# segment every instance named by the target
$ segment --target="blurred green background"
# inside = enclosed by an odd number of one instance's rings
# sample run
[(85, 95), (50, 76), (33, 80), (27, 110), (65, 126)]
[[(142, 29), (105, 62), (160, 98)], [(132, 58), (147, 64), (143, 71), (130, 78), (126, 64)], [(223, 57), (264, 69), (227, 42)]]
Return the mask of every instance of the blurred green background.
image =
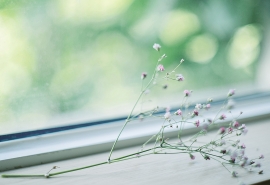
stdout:
[[(166, 70), (173, 69), (178, 63), (182, 57), (186, 60), (177, 72), (183, 74), (186, 80), (180, 84), (168, 86), (168, 92), (175, 94), (182, 94), (183, 89), (198, 89), (222, 86), (232, 84), (254, 82), (265, 33), (264, 23), (269, 2), (249, 0), (228, 0), (224, 1), (208, 0), (147, 0), (143, 1), (125, 0), (0, 0), (0, 134), (47, 127), (76, 122), (71, 119), (52, 121), (56, 118), (78, 113), (87, 119), (102, 119), (126, 114), (134, 102), (140, 90), (141, 84), (140, 76), (143, 71), (150, 75), (159, 55), (152, 47), (154, 43), (158, 43), (162, 46), (161, 54), (166, 53), (168, 57), (162, 62)], [(164, 97), (162, 87), (166, 82), (157, 85), (157, 95)]]

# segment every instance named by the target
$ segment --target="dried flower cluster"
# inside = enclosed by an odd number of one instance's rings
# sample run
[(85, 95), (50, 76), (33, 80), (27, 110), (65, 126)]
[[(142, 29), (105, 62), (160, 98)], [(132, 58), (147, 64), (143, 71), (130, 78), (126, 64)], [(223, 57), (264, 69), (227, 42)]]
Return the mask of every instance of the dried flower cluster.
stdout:
[[(147, 80), (148, 75), (145, 71), (141, 74), (142, 86), (141, 92), (129, 115), (126, 120), (113, 145), (107, 161), (80, 168), (49, 174), (52, 170), (59, 167), (55, 166), (48, 172), (43, 175), (2, 175), (2, 177), (21, 177), (42, 176), (49, 177), (61, 174), (93, 167), (95, 166), (108, 164), (147, 155), (156, 154), (186, 154), (192, 160), (201, 157), (206, 160), (215, 160), (225, 167), (230, 173), (234, 177), (238, 176), (238, 172), (229, 168), (230, 167), (238, 167), (246, 169), (249, 171), (257, 171), (260, 175), (262, 173), (260, 160), (264, 159), (263, 154), (255, 158), (249, 158), (245, 153), (246, 144), (240, 142), (239, 137), (243, 135), (247, 134), (248, 130), (245, 124), (241, 124), (238, 119), (242, 112), (225, 126), (219, 126), (219, 122), (223, 122), (227, 120), (227, 115), (232, 113), (229, 109), (233, 107), (234, 103), (231, 97), (235, 95), (235, 88), (228, 91), (227, 98), (224, 103), (227, 103), (227, 106), (222, 106), (213, 119), (204, 116), (205, 112), (211, 109), (212, 98), (208, 98), (204, 103), (197, 103), (194, 107), (190, 107), (188, 100), (193, 92), (192, 90), (183, 90), (183, 99), (178, 108), (172, 114), (169, 107), (164, 108), (156, 107), (151, 110), (145, 111), (141, 109), (139, 113), (135, 114), (135, 109), (142, 100), (145, 95), (150, 93), (150, 89), (161, 80), (173, 80), (179, 82), (186, 80), (182, 74), (175, 74), (177, 69), (185, 61), (181, 59), (178, 65), (171, 71), (165, 72), (165, 67), (161, 62), (167, 57), (166, 54), (162, 54), (160, 58), (158, 59), (152, 75), (146, 86), (143, 81)], [(158, 133), (157, 133), (147, 140), (139, 149), (139, 151), (122, 157), (111, 159), (112, 154), (120, 136), (128, 123), (134, 120), (143, 120), (148, 117), (152, 117), (153, 116), (158, 117), (162, 120), (162, 124)], [(197, 142), (200, 137), (206, 135), (209, 129), (215, 128), (219, 127), (215, 138), (209, 138), (208, 142), (203, 144)], [(199, 131), (188, 139), (184, 140), (182, 138), (184, 127), (189, 124)], [(170, 142), (168, 138), (165, 137), (167, 129), (177, 129), (177, 142)], [(158, 44), (154, 44), (153, 47), (156, 51), (160, 52), (162, 47)], [(151, 142), (155, 143), (150, 148), (146, 148)], [(168, 86), (164, 84), (163, 88), (166, 89)], [(163, 114), (159, 113), (162, 111), (164, 112)]]

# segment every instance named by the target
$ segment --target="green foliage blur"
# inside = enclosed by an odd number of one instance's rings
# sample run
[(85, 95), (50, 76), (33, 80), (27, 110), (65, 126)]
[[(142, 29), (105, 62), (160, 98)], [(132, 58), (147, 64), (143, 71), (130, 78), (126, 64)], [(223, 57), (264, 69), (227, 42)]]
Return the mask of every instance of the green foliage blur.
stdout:
[(200, 89), (244, 82), (252, 82), (256, 74), (256, 68), (260, 55), (264, 32), (264, 20), (267, 2), (250, 0), (228, 0), (224, 1), (208, 0), (147, 0), (143, 1), (126, 0), (0, 0), (0, 134), (10, 132), (54, 126), (46, 124), (56, 116), (78, 112), (82, 112), (98, 119), (103, 119), (102, 115), (118, 116), (116, 112), (126, 114), (126, 107), (131, 107), (140, 91), (141, 85), (140, 74), (145, 71), (150, 75), (159, 55), (152, 47), (154, 43), (158, 43), (162, 46), (161, 53), (165, 53), (168, 57), (162, 62), (166, 70), (172, 70), (183, 57), (185, 61), (177, 73), (183, 74), (186, 80), (178, 85), (170, 85), (171, 82), (163, 82), (156, 87), (159, 97), (163, 94), (162, 86), (168, 83), (168, 92), (181, 94), (184, 89)]

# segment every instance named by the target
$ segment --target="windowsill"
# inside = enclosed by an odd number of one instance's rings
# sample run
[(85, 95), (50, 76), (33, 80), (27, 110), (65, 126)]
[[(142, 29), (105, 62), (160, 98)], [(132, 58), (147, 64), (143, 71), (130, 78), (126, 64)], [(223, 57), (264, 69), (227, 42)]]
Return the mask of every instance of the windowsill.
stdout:
[[(239, 173), (239, 178), (233, 178), (223, 166), (214, 160), (206, 161), (200, 155), (196, 155), (196, 159), (192, 162), (187, 154), (167, 155), (151, 155), (121, 162), (105, 165), (65, 174), (50, 178), (50, 184), (71, 184), (75, 183), (84, 184), (108, 184), (109, 181), (112, 184), (179, 184), (179, 182), (183, 182), (185, 184), (205, 184), (209, 185), (224, 184), (237, 184), (241, 181), (247, 184), (251, 184), (270, 179), (270, 149), (270, 145), (266, 141), (270, 140), (269, 129), (269, 116), (268, 119), (252, 122), (248, 125), (249, 133), (245, 136), (241, 137), (241, 142), (244, 142), (247, 146), (246, 153), (252, 159), (263, 153), (265, 157), (262, 161), (262, 168), (265, 173), (259, 176), (256, 172), (252, 173), (236, 168)], [(109, 152), (104, 152), (97, 155), (91, 155), (84, 157), (35, 166), (22, 169), (13, 170), (8, 173), (11, 174), (44, 174), (54, 165), (60, 166), (60, 169), (55, 170), (55, 172), (88, 165), (94, 164), (94, 163), (106, 161)], [(29, 185), (34, 184), (47, 184), (48, 180), (41, 178), (8, 178), (6, 179), (0, 178), (0, 184), (25, 184)], [(121, 156), (138, 150), (138, 147), (131, 147), (115, 151), (114, 156)], [(214, 137), (216, 133), (214, 132), (210, 132), (207, 137), (202, 137), (209, 140), (209, 139)]]

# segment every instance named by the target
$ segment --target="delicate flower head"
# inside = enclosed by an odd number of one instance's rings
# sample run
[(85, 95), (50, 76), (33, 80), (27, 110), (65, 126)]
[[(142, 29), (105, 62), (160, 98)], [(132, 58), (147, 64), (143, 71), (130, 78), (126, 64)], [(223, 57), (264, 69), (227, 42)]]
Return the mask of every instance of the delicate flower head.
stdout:
[(245, 149), (246, 147), (244, 143), (243, 143), (240, 148)]
[(226, 130), (224, 127), (221, 127), (218, 132), (220, 134), (224, 134)]
[(235, 93), (235, 89), (231, 89), (230, 91), (229, 89), (228, 96), (228, 97), (233, 96)]
[(182, 111), (179, 109), (173, 114), (178, 115), (180, 115), (178, 116), (182, 115)]
[(261, 165), (258, 161), (257, 163), (252, 164), (253, 167), (259, 167), (260, 169)]
[(233, 128), (231, 127), (228, 128), (228, 133), (232, 133), (233, 132)]
[(231, 159), (236, 159), (234, 158), (238, 157), (238, 153), (235, 149), (231, 154)]
[(191, 95), (191, 91), (187, 90), (184, 90), (184, 95), (187, 97)]
[(210, 104), (206, 104), (204, 107), (205, 110), (208, 110), (212, 107), (211, 106)]
[(239, 164), (241, 167), (245, 167), (246, 163), (245, 159), (244, 161), (240, 161)]
[(184, 81), (184, 76), (181, 74), (177, 74), (176, 76), (176, 80), (179, 81)]
[(166, 112), (164, 115), (165, 120), (166, 119), (169, 119), (171, 115), (170, 112)]
[(199, 115), (199, 111), (195, 109), (192, 114), (192, 116), (198, 116)]
[(163, 65), (161, 64), (160, 63), (157, 67), (157, 71), (164, 71), (165, 69)]
[(245, 127), (242, 131), (243, 134), (246, 135), (248, 131), (247, 127), (246, 129)]
[(226, 116), (227, 115), (223, 114), (218, 118), (221, 120), (225, 120)]
[(240, 126), (239, 122), (235, 121), (234, 121), (232, 126), (235, 128), (238, 128)]
[(245, 124), (242, 124), (240, 128), (241, 129), (245, 129), (246, 128)]
[(147, 77), (147, 73), (145, 72), (144, 71), (141, 75), (141, 79), (145, 79)]
[(202, 105), (200, 104), (196, 104), (195, 109), (199, 110), (202, 109)]
[(236, 171), (232, 171), (231, 173), (233, 177), (237, 177), (238, 173)]
[(198, 127), (199, 127), (200, 123), (200, 121), (198, 120), (194, 122), (195, 126)]
[(264, 155), (262, 153), (259, 157), (259, 159), (264, 159)]
[(189, 154), (191, 159), (194, 160), (195, 158), (195, 156), (190, 153), (191, 154)]
[(160, 51), (161, 46), (159, 44), (155, 43), (153, 46), (154, 49), (158, 51)]

